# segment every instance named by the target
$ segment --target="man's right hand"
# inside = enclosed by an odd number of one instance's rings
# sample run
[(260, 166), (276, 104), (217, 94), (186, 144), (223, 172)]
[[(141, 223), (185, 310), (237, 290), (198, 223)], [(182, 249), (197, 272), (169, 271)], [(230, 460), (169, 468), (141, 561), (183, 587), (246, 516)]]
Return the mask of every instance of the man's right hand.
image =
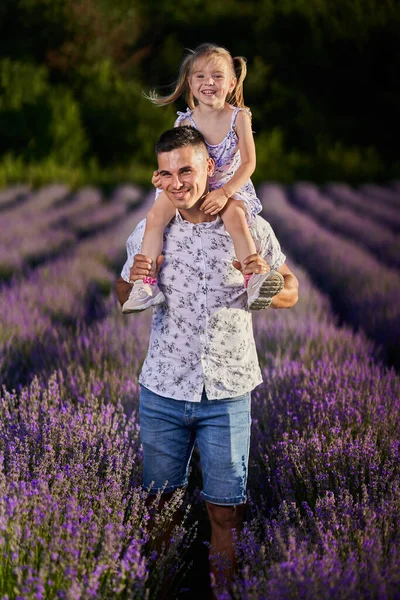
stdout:
[(152, 260), (148, 257), (144, 255), (140, 254), (136, 254), (134, 258), (134, 262), (130, 270), (130, 281), (135, 281), (144, 277), (149, 276), (157, 278), (158, 273), (162, 263), (164, 260), (164, 255), (159, 255), (156, 262), (155, 269), (152, 265)]
[(153, 174), (152, 178), (152, 182), (153, 186), (159, 189), (161, 189), (162, 188), (161, 183), (161, 178), (159, 172), (160, 171), (154, 171)]
[(233, 261), (233, 265), (235, 268), (243, 273), (243, 275), (249, 275), (255, 273), (259, 273), (257, 274), (268, 272), (270, 271), (270, 267), (267, 262), (256, 253), (248, 256), (244, 261), (243, 269), (238, 259)]

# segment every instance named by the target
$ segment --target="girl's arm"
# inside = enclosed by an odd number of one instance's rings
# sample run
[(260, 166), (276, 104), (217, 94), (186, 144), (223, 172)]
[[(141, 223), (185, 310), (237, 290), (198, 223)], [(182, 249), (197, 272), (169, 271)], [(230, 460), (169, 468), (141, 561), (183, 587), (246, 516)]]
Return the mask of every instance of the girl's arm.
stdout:
[(241, 158), (241, 164), (231, 179), (220, 188), (214, 190), (209, 193), (200, 208), (206, 214), (214, 215), (220, 212), (224, 207), (229, 199), (234, 195), (236, 191), (246, 183), (254, 172), (256, 164), (256, 156), (254, 140), (251, 125), (251, 119), (250, 115), (241, 110), (237, 116), (235, 125)]
[(253, 173), (256, 167), (256, 156), (255, 145), (252, 131), (250, 115), (244, 111), (240, 111), (236, 119), (235, 127), (238, 138), (238, 142), (241, 158), (241, 165), (231, 179), (223, 186), (227, 196), (232, 197), (236, 191), (246, 183)]

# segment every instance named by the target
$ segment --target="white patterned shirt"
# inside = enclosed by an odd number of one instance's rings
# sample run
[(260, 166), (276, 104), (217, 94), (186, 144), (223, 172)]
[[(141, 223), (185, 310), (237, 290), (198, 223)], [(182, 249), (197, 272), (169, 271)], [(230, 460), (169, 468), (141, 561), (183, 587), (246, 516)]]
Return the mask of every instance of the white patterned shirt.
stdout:
[[(163, 247), (164, 261), (158, 277), (159, 285), (166, 298), (166, 302), (155, 307), (153, 317), (148, 350), (139, 379), (141, 384), (158, 395), (178, 400), (200, 402), (204, 388), (209, 400), (238, 397), (250, 391), (262, 381), (252, 328), (252, 316), (247, 307), (247, 297), (242, 274), (231, 265), (235, 254), (232, 240), (219, 216), (213, 221), (194, 224), (183, 219), (178, 210), (176, 216), (165, 229)], [(269, 223), (257, 216), (251, 231), (258, 252), (275, 271), (282, 266), (286, 258)], [(122, 270), (121, 277), (128, 282), (130, 269), (136, 254), (140, 253), (145, 224), (143, 219), (127, 240), (127, 260)]]

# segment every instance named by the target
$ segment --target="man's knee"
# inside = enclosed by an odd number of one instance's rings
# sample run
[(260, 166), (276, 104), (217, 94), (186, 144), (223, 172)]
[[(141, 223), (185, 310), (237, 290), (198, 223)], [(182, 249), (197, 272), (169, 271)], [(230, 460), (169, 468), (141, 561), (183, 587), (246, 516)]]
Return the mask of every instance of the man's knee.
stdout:
[(242, 525), (244, 513), (244, 504), (233, 506), (228, 506), (218, 505), (207, 502), (206, 504), (211, 524), (214, 527), (227, 530), (236, 529)]

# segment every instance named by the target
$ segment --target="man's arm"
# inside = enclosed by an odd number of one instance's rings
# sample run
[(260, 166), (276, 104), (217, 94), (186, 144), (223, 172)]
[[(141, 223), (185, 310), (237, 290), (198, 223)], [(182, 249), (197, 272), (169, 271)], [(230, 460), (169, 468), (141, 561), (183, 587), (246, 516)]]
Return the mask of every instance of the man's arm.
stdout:
[(270, 224), (264, 218), (257, 216), (254, 228), (252, 229), (252, 233), (258, 253), (247, 257), (244, 262), (243, 274), (252, 273), (264, 273), (270, 271), (271, 269), (281, 273), (284, 278), (284, 287), (279, 294), (273, 297), (272, 302), (270, 306), (274, 308), (290, 308), (295, 305), (298, 300), (298, 291), (299, 285), (297, 279), (286, 264), (286, 258), (282, 251), (278, 240)]
[(271, 303), (270, 308), (291, 308), (297, 303), (298, 299), (298, 289), (299, 287), (298, 280), (285, 263), (277, 270), (283, 275), (284, 279), (284, 286), (280, 293), (274, 296)]
[(118, 300), (121, 306), (126, 302), (132, 289), (132, 284), (126, 282), (121, 276), (117, 281), (115, 285), (115, 289)]

